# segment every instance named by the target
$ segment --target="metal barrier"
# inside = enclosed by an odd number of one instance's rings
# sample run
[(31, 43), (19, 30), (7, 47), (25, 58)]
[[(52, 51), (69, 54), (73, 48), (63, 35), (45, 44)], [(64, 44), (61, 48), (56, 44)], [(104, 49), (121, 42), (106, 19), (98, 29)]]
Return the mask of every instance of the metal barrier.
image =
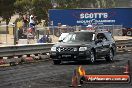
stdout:
[[(44, 43), (40, 43), (42, 44), (30, 44), (26, 45), (28, 44), (24, 45), (12, 45), (4, 46), (0, 46), (0, 57), (17, 56), (21, 55), (34, 54), (38, 54), (50, 52), (50, 48), (52, 47), (54, 43), (46, 43), (48, 44)], [(132, 47), (132, 40), (120, 40), (116, 41), (117, 48), (119, 48)]]
[(51, 52), (50, 51), (51, 46), (53, 46), (53, 43), (48, 44), (50, 43), (46, 44), (36, 44), (22, 45), (13, 45), (2, 47), (1, 45), (0, 50), (0, 57), (16, 56), (22, 55), (35, 54), (39, 54)]
[(117, 52), (121, 52), (119, 51), (123, 52), (128, 51), (132, 52), (132, 39), (128, 40), (120, 40), (116, 41), (117, 51)]

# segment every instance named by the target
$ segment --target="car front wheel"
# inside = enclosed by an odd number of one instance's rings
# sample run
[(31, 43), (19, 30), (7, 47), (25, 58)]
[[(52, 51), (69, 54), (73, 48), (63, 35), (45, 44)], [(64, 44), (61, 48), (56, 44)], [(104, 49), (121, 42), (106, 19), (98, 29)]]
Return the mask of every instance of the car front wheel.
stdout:
[(94, 63), (95, 61), (95, 53), (92, 51), (91, 50), (90, 57), (90, 63)]
[(114, 57), (114, 51), (113, 53), (112, 49), (110, 49), (109, 53), (105, 58), (107, 62), (109, 62), (113, 61)]

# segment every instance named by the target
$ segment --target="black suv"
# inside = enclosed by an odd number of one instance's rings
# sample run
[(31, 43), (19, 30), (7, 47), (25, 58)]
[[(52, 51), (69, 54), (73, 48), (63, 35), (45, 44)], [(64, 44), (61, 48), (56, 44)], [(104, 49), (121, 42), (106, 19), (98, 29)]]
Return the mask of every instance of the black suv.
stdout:
[(107, 60), (105, 61), (113, 61), (114, 55), (115, 55), (116, 47), (115, 42), (112, 36), (111, 37), (111, 33), (103, 31), (99, 32), (89, 31), (77, 31), (79, 32), (75, 32), (69, 33), (65, 39), (61, 41), (54, 45), (53, 46), (51, 49), (51, 57), (53, 60), (54, 64), (60, 64), (62, 60), (63, 61), (81, 61), (88, 60), (92, 63), (93, 63), (97, 60), (95, 59), (99, 59), (103, 57)]

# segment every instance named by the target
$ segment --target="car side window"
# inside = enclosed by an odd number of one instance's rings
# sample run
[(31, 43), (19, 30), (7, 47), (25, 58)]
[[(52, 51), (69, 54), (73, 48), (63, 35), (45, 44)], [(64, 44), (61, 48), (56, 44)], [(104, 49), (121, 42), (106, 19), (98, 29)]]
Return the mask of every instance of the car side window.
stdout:
[(105, 33), (106, 36), (109, 41), (114, 41), (114, 39), (112, 35), (110, 34), (112, 33)]
[(97, 40), (107, 41), (107, 37), (102, 33), (98, 33), (97, 36)]

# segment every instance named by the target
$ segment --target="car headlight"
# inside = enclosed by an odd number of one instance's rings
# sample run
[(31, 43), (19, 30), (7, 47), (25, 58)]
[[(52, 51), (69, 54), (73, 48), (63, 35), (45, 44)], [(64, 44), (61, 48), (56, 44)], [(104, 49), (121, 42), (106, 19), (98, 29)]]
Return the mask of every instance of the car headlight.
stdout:
[(86, 51), (87, 49), (87, 47), (81, 47), (80, 46), (79, 51)]
[(56, 47), (52, 47), (51, 50), (52, 51), (56, 51)]

